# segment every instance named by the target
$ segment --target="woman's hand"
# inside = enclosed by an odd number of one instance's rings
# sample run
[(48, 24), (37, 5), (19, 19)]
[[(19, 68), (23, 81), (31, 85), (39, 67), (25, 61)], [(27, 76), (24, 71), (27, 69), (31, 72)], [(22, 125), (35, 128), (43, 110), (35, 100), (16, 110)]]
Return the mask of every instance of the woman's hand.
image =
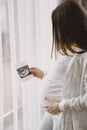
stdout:
[(42, 79), (44, 75), (43, 71), (36, 67), (33, 67), (28, 70), (34, 75), (32, 76), (34, 76), (38, 78)]
[(57, 100), (47, 97), (44, 99), (49, 102), (48, 103), (48, 104), (44, 106), (45, 109), (48, 113), (53, 114), (53, 115), (59, 113), (57, 112), (61, 112), (58, 107), (58, 103), (59, 104)]

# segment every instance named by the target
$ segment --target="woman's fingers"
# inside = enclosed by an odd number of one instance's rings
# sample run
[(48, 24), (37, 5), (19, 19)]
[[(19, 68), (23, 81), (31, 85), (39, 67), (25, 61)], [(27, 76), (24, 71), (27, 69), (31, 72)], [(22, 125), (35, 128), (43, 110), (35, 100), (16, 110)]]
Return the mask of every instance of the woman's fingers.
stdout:
[(44, 110), (51, 114), (55, 114), (55, 113), (52, 109), (47, 106), (43, 107), (46, 109)]
[(32, 74), (36, 72), (35, 67), (33, 67), (29, 69)]
[(58, 102), (58, 101), (49, 97), (46, 97), (45, 100), (51, 103)]
[(51, 106), (47, 105), (43, 107), (48, 110), (49, 109), (51, 108), (49, 107)]
[(58, 106), (58, 102), (54, 102), (56, 103), (50, 103), (49, 105), (45, 105), (44, 107), (45, 111), (47, 111), (48, 113), (55, 114), (56, 114), (61, 111), (59, 110)]
[(50, 103), (49, 105), (45, 105), (44, 108), (50, 108), (51, 107)]
[(36, 67), (33, 67), (29, 69), (30, 71), (33, 75), (33, 76), (38, 77), (40, 77), (38, 75), (38, 71)]
[(43, 71), (36, 67), (32, 67), (31, 66), (30, 71), (35, 77), (42, 79), (44, 75)]

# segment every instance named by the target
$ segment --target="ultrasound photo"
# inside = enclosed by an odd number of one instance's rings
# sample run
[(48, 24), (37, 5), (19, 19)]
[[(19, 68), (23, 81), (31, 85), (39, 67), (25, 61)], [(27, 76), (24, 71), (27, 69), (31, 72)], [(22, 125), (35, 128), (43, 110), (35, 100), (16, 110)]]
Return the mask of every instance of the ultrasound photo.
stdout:
[(20, 77), (20, 78), (24, 78), (32, 74), (33, 73), (29, 72), (29, 66), (27, 65), (24, 66), (19, 68), (18, 67), (17, 71)]

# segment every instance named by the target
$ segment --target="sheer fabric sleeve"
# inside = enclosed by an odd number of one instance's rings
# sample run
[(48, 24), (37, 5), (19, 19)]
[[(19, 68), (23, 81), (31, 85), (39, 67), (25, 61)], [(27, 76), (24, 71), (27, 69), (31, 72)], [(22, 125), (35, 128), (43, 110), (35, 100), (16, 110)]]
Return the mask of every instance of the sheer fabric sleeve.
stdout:
[(60, 102), (58, 108), (59, 106), (60, 111), (74, 110), (75, 111), (82, 111), (87, 110), (87, 63), (86, 66), (85, 70), (86, 70), (84, 77), (84, 80), (85, 92), (83, 95), (79, 95), (79, 96), (67, 99), (65, 99)]

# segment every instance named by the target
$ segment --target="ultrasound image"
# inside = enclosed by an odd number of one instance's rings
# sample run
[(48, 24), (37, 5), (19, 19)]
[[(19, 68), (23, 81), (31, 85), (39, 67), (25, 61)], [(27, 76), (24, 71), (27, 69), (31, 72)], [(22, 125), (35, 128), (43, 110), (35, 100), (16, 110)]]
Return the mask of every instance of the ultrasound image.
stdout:
[(17, 71), (20, 77), (23, 78), (28, 76), (32, 73), (30, 72), (29, 71), (29, 67), (30, 66), (26, 65), (22, 67), (17, 69)]

